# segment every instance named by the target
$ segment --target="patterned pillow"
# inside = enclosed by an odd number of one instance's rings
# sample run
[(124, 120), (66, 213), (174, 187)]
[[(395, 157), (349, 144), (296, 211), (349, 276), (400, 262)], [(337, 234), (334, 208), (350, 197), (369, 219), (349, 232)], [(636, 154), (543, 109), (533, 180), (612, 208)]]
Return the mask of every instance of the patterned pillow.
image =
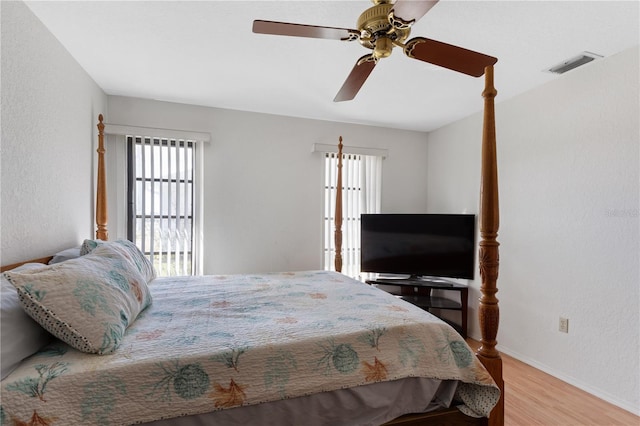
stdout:
[(117, 246), (108, 244), (98, 246), (90, 254), (74, 259), (37, 269), (17, 272), (11, 271), (5, 272), (5, 276), (17, 290), (23, 309), (44, 328), (57, 337), (79, 350), (88, 353), (107, 354), (113, 352), (120, 344), (126, 328), (134, 322), (140, 312), (151, 304), (151, 296), (147, 284), (147, 280), (140, 272), (138, 265)]
[(81, 247), (80, 255), (82, 256), (88, 254), (100, 244), (107, 242), (107, 241), (100, 240), (98, 239), (94, 240), (90, 239), (85, 239)]
[(80, 255), (85, 255), (93, 251), (97, 246), (108, 245), (119, 251), (124, 255), (128, 257), (135, 263), (139, 270), (148, 282), (156, 278), (156, 273), (152, 263), (150, 261), (138, 248), (135, 244), (128, 240), (121, 240), (109, 241), (85, 239), (80, 250)]

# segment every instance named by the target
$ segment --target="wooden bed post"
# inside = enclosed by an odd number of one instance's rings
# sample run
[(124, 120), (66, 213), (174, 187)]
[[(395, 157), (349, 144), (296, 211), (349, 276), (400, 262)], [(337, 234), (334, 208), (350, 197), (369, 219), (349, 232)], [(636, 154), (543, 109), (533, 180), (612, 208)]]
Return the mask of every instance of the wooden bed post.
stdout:
[(104, 130), (105, 126), (103, 122), (103, 116), (101, 113), (98, 118), (99, 122), (97, 125), (99, 133), (98, 136), (98, 141), (99, 145), (97, 150), (98, 156), (97, 184), (96, 205), (96, 221), (97, 227), (96, 234), (96, 238), (102, 240), (108, 240), (107, 221), (107, 198), (106, 189), (105, 166), (105, 160), (104, 156), (105, 152), (104, 143)]
[(498, 298), (496, 298), (499, 263), (499, 257), (497, 237), (499, 225), (498, 181), (497, 170), (494, 97), (498, 94), (493, 84), (493, 65), (485, 67), (485, 88), (482, 94), (484, 98), (484, 115), (482, 145), (480, 204), (479, 220), (480, 228), (479, 257), (479, 265), (481, 280), (481, 297), (479, 303), (479, 319), (481, 334), (481, 344), (476, 355), (492, 376), (501, 390), (501, 396), (498, 403), (491, 413), (489, 420), (489, 425), (496, 426), (504, 424), (504, 382), (502, 378), (502, 360), (499, 353), (496, 349), (499, 320)]
[(343, 147), (342, 140), (342, 136), (339, 137), (338, 152), (337, 178), (336, 189), (336, 194), (335, 217), (334, 221), (335, 225), (334, 241), (335, 243), (335, 270), (340, 273), (342, 269), (342, 221), (343, 223), (342, 214), (342, 153)]

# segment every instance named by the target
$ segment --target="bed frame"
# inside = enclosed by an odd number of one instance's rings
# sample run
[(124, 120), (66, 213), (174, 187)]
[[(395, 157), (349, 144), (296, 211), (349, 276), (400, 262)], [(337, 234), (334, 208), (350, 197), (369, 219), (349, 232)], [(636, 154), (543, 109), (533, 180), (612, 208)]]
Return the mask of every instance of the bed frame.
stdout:
[[(476, 355), (494, 379), (501, 391), (501, 397), (489, 418), (473, 418), (465, 415), (455, 408), (445, 409), (429, 413), (405, 415), (387, 423), (386, 426), (448, 426), (479, 425), (504, 426), (504, 384), (502, 376), (502, 361), (499, 353), (496, 349), (499, 318), (498, 300), (495, 295), (497, 290), (498, 265), (499, 267), (497, 234), (499, 223), (497, 167), (494, 99), (497, 93), (493, 85), (493, 66), (487, 66), (485, 70), (485, 88), (482, 94), (484, 98), (484, 115), (482, 145), (480, 202), (479, 221), (480, 226), (479, 263), (481, 282), (481, 297), (479, 301), (479, 320), (482, 338), (481, 343)], [(107, 200), (105, 163), (104, 130), (103, 117), (101, 113), (98, 118), (98, 157), (96, 211), (96, 239), (108, 240), (107, 219)], [(335, 220), (335, 239), (336, 247), (335, 270), (341, 273), (342, 263), (341, 251), (342, 247), (342, 137), (340, 137)], [(16, 264), (1, 266), (0, 271), (8, 270), (27, 262), (21, 262)], [(27, 261), (30, 262), (47, 263), (52, 256)]]
[[(488, 422), (489, 426), (504, 426), (504, 384), (502, 372), (502, 359), (496, 348), (499, 319), (498, 299), (496, 299), (499, 258), (497, 236), (499, 225), (498, 181), (497, 166), (494, 99), (497, 94), (493, 81), (493, 66), (486, 66), (485, 71), (485, 87), (482, 93), (484, 100), (484, 111), (481, 156), (481, 176), (479, 218), (480, 233), (479, 252), (479, 267), (481, 279), (481, 296), (479, 300), (479, 320), (481, 335), (481, 345), (475, 354), (494, 379), (501, 391), (500, 401), (492, 411)], [(460, 413), (456, 408), (432, 413), (404, 416), (386, 424), (389, 425), (441, 425), (445, 426), (487, 424), (486, 419), (473, 419)], [(343, 144), (340, 136), (338, 148), (338, 170), (336, 187), (335, 228), (334, 236), (336, 251), (334, 266), (337, 272), (342, 272), (342, 154)]]

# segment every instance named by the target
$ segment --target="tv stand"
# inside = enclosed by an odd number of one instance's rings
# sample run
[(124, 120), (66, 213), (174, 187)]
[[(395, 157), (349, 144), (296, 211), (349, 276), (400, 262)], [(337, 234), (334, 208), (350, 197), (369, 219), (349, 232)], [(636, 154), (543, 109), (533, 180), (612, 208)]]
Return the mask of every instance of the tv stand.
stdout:
[[(441, 279), (434, 277), (413, 277), (402, 279), (384, 279), (368, 280), (367, 283), (375, 286), (385, 291), (424, 309), (432, 313), (450, 324), (460, 333), (463, 338), (467, 338), (468, 286), (450, 281)], [(444, 310), (455, 311), (460, 311), (460, 323), (456, 323), (452, 321), (442, 318), (440, 312)], [(438, 296), (432, 296), (432, 290), (437, 290), (450, 291), (458, 293), (458, 301)]]
[(445, 287), (453, 287), (460, 284), (441, 278), (429, 276), (417, 276), (413, 275), (407, 278), (381, 278), (374, 280), (378, 283), (386, 283), (394, 285), (405, 285), (428, 286), (432, 286), (440, 288)]

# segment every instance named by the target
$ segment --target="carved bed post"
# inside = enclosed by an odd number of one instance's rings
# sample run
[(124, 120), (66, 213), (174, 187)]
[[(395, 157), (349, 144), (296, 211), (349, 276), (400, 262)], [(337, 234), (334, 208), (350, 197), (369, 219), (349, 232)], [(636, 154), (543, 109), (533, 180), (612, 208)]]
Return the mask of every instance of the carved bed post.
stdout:
[(342, 136), (339, 137), (338, 152), (337, 179), (336, 188), (335, 224), (335, 231), (334, 235), (335, 247), (335, 270), (340, 273), (342, 269), (342, 189), (342, 153), (343, 147), (342, 140)]
[(97, 151), (98, 155), (97, 185), (96, 204), (96, 221), (97, 227), (96, 234), (96, 238), (102, 240), (108, 240), (107, 221), (107, 202), (105, 168), (105, 160), (104, 156), (105, 152), (104, 143), (104, 130), (105, 126), (103, 122), (103, 116), (101, 113), (98, 118), (99, 122), (97, 125), (99, 133), (98, 136), (98, 143), (99, 143)]
[(479, 259), (479, 266), (481, 278), (481, 297), (479, 303), (479, 320), (482, 338), (480, 347), (477, 352), (477, 356), (492, 376), (501, 390), (501, 399), (493, 410), (489, 419), (489, 425), (496, 426), (504, 424), (504, 383), (502, 377), (502, 360), (499, 353), (496, 349), (499, 320), (498, 298), (496, 299), (499, 258), (497, 237), (499, 225), (498, 181), (497, 170), (494, 97), (498, 94), (493, 84), (493, 65), (485, 67), (485, 88), (482, 94), (484, 98), (484, 116), (482, 146), (480, 204), (479, 222), (480, 226)]

